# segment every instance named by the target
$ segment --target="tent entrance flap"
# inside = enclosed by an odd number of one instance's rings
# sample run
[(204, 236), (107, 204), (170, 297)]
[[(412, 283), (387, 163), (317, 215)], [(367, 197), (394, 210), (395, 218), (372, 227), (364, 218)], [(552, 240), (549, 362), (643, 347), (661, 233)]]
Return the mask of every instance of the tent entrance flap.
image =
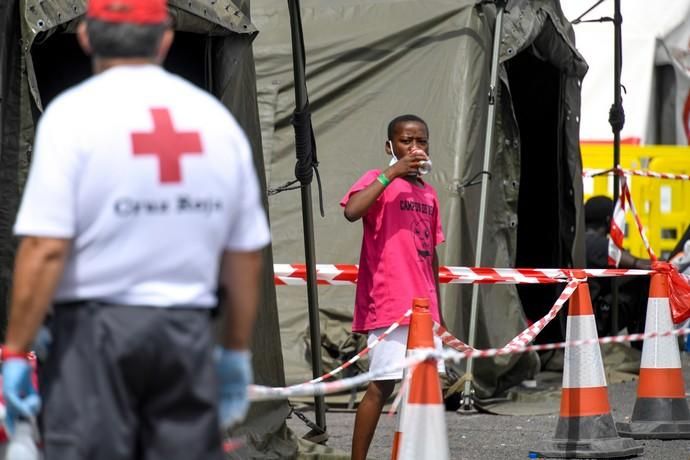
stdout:
[(46, 107), (48, 103), (65, 89), (80, 83), (91, 75), (91, 64), (89, 59), (83, 52), (79, 46), (75, 35), (71, 33), (61, 33), (52, 35), (40, 44), (35, 44), (32, 51), (34, 70), (43, 107)]
[[(32, 52), (35, 74), (42, 103), (44, 107), (56, 96), (65, 89), (77, 84), (91, 75), (91, 65), (90, 60), (80, 48), (74, 33), (61, 33), (52, 35), (42, 43), (34, 45)], [(207, 75), (207, 49), (208, 37), (200, 34), (178, 31), (165, 63), (166, 69), (185, 78), (200, 87), (209, 90), (210, 86)]]
[[(562, 251), (559, 195), (559, 171), (565, 172), (566, 165), (560, 137), (561, 91), (561, 75), (559, 70), (551, 64), (536, 57), (528, 49), (506, 63), (515, 116), (520, 130), (520, 175), (516, 261), (516, 267), (561, 267), (565, 258)], [(550, 308), (558, 294), (556, 287), (548, 285), (540, 286), (518, 285), (518, 291), (526, 316), (533, 320), (541, 318)], [(555, 320), (539, 335), (538, 340), (552, 341), (561, 337), (561, 327)]]

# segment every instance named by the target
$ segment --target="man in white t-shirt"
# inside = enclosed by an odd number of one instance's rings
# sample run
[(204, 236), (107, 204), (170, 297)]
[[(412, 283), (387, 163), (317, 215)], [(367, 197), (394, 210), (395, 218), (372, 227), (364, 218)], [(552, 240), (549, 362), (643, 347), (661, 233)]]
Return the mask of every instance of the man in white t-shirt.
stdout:
[[(17, 255), (10, 318), (3, 354), (3, 391), (8, 403), (8, 422), (37, 415), (40, 406), (46, 459), (222, 459), (221, 431), (244, 418), (247, 408), (246, 388), (251, 379), (251, 357), (248, 349), (255, 319), (263, 248), (271, 241), (248, 140), (232, 116), (215, 98), (159, 67), (174, 38), (165, 0), (89, 0), (85, 22), (78, 27), (78, 38), (83, 50), (92, 56), (94, 76), (56, 98), (41, 117), (37, 131), (34, 157), (14, 231), (21, 239)], [(49, 327), (52, 337), (50, 352), (39, 368), (40, 398), (32, 385), (26, 354), (53, 304)], [(225, 320), (223, 344), (213, 349), (210, 316), (219, 290), (225, 293), (219, 303)]]

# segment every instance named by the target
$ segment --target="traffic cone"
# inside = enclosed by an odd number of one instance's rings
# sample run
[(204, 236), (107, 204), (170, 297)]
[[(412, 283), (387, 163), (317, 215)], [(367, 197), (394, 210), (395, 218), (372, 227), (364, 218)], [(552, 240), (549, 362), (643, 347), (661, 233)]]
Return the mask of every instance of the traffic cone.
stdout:
[[(637, 395), (630, 423), (618, 423), (617, 427), (620, 435), (641, 439), (690, 439), (690, 412), (685, 396), (685, 389), (677, 338), (673, 336), (645, 338), (643, 345)], [(673, 330), (668, 293), (668, 281), (666, 276), (660, 273), (652, 273), (646, 316), (645, 333), (661, 333)]]
[[(445, 412), (436, 360), (428, 360), (418, 364), (414, 369), (407, 386), (403, 385), (403, 393), (398, 420), (398, 429), (395, 434), (393, 443), (392, 460), (421, 460), (426, 459), (445, 460), (449, 458)], [(413, 311), (408, 331), (407, 350), (408, 355), (435, 349), (433, 338), (433, 322), (429, 309), (429, 301), (425, 298), (414, 298), (413, 303)]]
[[(631, 456), (642, 453), (643, 448), (633, 440), (619, 437), (611, 414), (602, 357), (598, 342), (576, 347), (566, 347), (560, 413), (554, 438), (533, 450), (538, 456), (562, 458), (611, 458)], [(566, 341), (597, 339), (596, 324), (587, 283), (580, 283), (571, 298), (568, 310)]]

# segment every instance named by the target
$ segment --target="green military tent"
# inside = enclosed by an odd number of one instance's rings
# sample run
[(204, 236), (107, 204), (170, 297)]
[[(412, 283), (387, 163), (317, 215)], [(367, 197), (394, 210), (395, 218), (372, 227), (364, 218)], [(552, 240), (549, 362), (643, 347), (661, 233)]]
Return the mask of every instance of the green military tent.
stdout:
[[(90, 62), (79, 49), (73, 31), (85, 11), (85, 0), (9, 0), (0, 3), (0, 149), (0, 307), (4, 333), (15, 245), (12, 228), (31, 157), (35, 126), (42, 110), (57, 93), (91, 75)], [(169, 4), (175, 22), (176, 36), (166, 67), (216, 95), (234, 114), (248, 135), (254, 151), (257, 171), (263, 172), (260, 132), (257, 109), (252, 42), (258, 32), (249, 19), (249, 2), (182, 0), (170, 0)], [(243, 453), (268, 458), (294, 458), (297, 454), (297, 442), (288, 431), (284, 422), (290, 410), (287, 402), (254, 405), (247, 421), (238, 431), (249, 439)], [(284, 383), (283, 365), (271, 265), (271, 250), (266, 250), (268, 264), (264, 276), (264, 296), (259, 315), (260, 332), (253, 337), (255, 381), (276, 387)]]
[[(474, 0), (305, 0), (301, 3), (305, 37), (307, 78), (323, 188), (325, 218), (315, 217), (316, 251), (318, 263), (356, 263), (362, 229), (344, 221), (338, 201), (363, 170), (385, 166), (385, 125), (396, 114), (414, 112), (429, 121), (434, 169), (428, 179), (439, 191), (446, 242), (440, 249), (441, 263), (452, 266), (473, 266), (477, 231), (479, 187), (470, 184), (481, 174), (495, 8), (491, 3)], [(496, 130), (491, 169), (483, 266), (501, 267), (561, 267), (584, 265), (581, 167), (578, 142), (580, 85), (587, 66), (575, 48), (572, 30), (557, 0), (509, 1), (501, 38)], [(249, 1), (169, 0), (176, 21), (177, 37), (166, 66), (212, 92), (231, 109), (252, 140), (256, 165), (269, 191), (294, 178), (294, 141), (290, 119), (295, 104), (287, 1), (259, 0)], [(6, 311), (15, 241), (10, 233), (30, 159), (34, 128), (43, 107), (61, 90), (89, 75), (88, 60), (79, 52), (71, 32), (84, 10), (84, 0), (15, 0), (0, 3), (0, 307)], [(310, 379), (306, 291), (295, 287), (274, 288), (270, 264), (304, 262), (300, 201), (294, 191), (266, 197), (274, 240), (264, 280), (264, 299), (254, 345), (256, 382), (276, 386)], [(557, 297), (556, 286), (481, 286), (476, 347), (500, 347), (526, 326), (525, 310), (532, 319), (541, 316)], [(322, 324), (322, 357), (332, 364), (352, 354), (362, 340), (348, 333), (355, 289), (345, 286), (324, 286), (319, 289)], [(265, 458), (289, 458), (297, 455), (297, 443), (284, 424), (290, 407), (282, 402), (254, 407), (243, 430), (250, 440), (249, 447)], [(477, 361), (472, 375), (478, 398), (488, 398), (533, 375), (540, 363), (536, 353)], [(464, 340), (467, 336), (471, 288), (455, 285), (443, 289), (444, 315), (451, 331)], [(461, 379), (464, 363), (453, 367), (451, 378)], [(560, 337), (560, 326), (554, 323), (549, 335)]]
[[(316, 262), (326, 264), (357, 264), (361, 237), (361, 224), (348, 224), (338, 203), (349, 187), (365, 170), (386, 167), (388, 159), (384, 152), (387, 122), (397, 114), (416, 113), (429, 122), (433, 171), (427, 178), (439, 193), (446, 241), (438, 250), (442, 264), (450, 266), (474, 266), (480, 189), (469, 184), (482, 170), (495, 7), (492, 3), (472, 0), (303, 0), (301, 4), (306, 56), (306, 74), (323, 186), (325, 218), (315, 217)], [(509, 1), (501, 38), (497, 116), (487, 214), (483, 267), (582, 267), (584, 262), (581, 165), (578, 140), (581, 81), (588, 67), (575, 48), (573, 31), (556, 0)], [(265, 170), (269, 188), (276, 188), (293, 177), (294, 143), (290, 119), (294, 105), (294, 96), (289, 21), (285, 0), (253, 0), (252, 20), (260, 31), (254, 45)], [(557, 298), (559, 286), (493, 286), (481, 286), (476, 347), (501, 347), (527, 326), (522, 306), (532, 319), (543, 316)], [(310, 379), (306, 295), (303, 288), (282, 285), (277, 291), (287, 382), (297, 383)], [(319, 292), (323, 354), (327, 369), (351, 355), (360, 341), (348, 334), (354, 299), (353, 286), (321, 286)], [(269, 196), (273, 238), (273, 256), (276, 263), (304, 263), (299, 197), (295, 192)], [(539, 364), (536, 353), (476, 361), (473, 375), (477, 398), (488, 398), (533, 375)], [(454, 285), (443, 289), (443, 309), (447, 324), (456, 336), (467, 341), (471, 287)], [(552, 341), (561, 337), (561, 325), (555, 320), (539, 339)], [(455, 371), (455, 378), (464, 375), (463, 363)]]

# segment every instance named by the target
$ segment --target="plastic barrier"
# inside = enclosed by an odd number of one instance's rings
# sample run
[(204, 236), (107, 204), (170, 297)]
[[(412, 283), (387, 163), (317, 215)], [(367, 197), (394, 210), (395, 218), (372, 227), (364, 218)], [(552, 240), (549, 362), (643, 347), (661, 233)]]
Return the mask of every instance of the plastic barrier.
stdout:
[[(647, 228), (651, 245), (660, 258), (666, 259), (677, 243), (690, 223), (690, 215), (687, 211), (690, 205), (690, 182), (687, 177), (690, 173), (690, 147), (672, 146), (646, 146), (622, 145), (620, 165), (630, 181), (630, 190), (639, 207), (641, 222)], [(594, 195), (604, 195), (612, 197), (613, 189), (613, 178), (611, 174), (595, 174), (612, 170), (612, 147), (608, 145), (582, 143), (581, 148), (584, 169), (586, 173), (583, 179), (585, 200)], [(629, 232), (625, 247), (636, 257), (646, 257), (646, 251), (643, 242), (634, 232)], [(632, 216), (628, 216), (627, 223), (630, 228), (635, 226)]]

